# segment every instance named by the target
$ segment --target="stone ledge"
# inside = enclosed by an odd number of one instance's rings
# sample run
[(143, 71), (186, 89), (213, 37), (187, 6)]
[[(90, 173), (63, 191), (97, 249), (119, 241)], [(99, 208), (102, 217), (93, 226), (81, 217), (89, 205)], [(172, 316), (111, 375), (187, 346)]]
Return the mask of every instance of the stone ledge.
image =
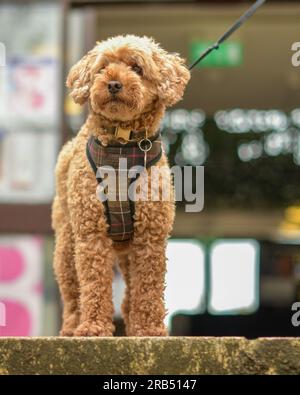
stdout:
[(42, 337), (38, 338), (0, 338), (0, 374), (108, 374), (198, 374), (202, 375), (215, 374), (300, 374), (300, 338), (261, 338), (254, 340), (248, 340), (244, 338), (232, 337), (223, 338), (201, 337), (138, 338), (79, 338)]

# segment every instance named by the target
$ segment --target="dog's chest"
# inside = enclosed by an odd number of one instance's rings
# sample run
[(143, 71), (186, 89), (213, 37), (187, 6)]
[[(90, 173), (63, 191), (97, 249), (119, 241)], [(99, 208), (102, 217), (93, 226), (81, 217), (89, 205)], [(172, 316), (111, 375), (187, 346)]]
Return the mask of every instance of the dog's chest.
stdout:
[(134, 230), (134, 214), (135, 210), (134, 197), (132, 185), (144, 169), (155, 165), (160, 159), (162, 154), (161, 139), (159, 135), (151, 140), (148, 147), (148, 151), (143, 151), (137, 143), (121, 144), (117, 144), (106, 146), (102, 146), (100, 142), (92, 136), (89, 139), (86, 148), (87, 157), (94, 172), (99, 185), (97, 194), (99, 199), (104, 203), (107, 222), (109, 226), (108, 233), (111, 238), (114, 242), (127, 242), (133, 238)]

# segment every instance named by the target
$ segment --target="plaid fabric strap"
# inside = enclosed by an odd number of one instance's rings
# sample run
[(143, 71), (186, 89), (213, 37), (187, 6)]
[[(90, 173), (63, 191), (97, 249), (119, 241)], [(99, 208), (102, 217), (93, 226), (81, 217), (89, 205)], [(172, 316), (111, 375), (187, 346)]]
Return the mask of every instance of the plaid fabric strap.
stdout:
[[(145, 153), (141, 150), (136, 142), (132, 143), (122, 144), (117, 143), (113, 145), (106, 146), (102, 146), (100, 142), (92, 135), (88, 141), (86, 150), (87, 156), (99, 183), (103, 181), (99, 173), (98, 169), (103, 168), (108, 166), (114, 169), (116, 176), (116, 180), (113, 192), (110, 187), (107, 194), (105, 202), (106, 212), (106, 217), (109, 227), (108, 233), (114, 242), (118, 242), (127, 241), (132, 239), (134, 230), (134, 202), (129, 199), (128, 194), (128, 189), (131, 183), (136, 180), (128, 177), (128, 171), (134, 166), (145, 166)], [(159, 134), (150, 139), (153, 145), (146, 155), (146, 168), (150, 167), (160, 159), (162, 154), (161, 138)], [(122, 167), (122, 163), (119, 159), (127, 159), (126, 168)], [(125, 182), (119, 182), (119, 174), (125, 170), (125, 177), (123, 173), (121, 180), (125, 180)]]

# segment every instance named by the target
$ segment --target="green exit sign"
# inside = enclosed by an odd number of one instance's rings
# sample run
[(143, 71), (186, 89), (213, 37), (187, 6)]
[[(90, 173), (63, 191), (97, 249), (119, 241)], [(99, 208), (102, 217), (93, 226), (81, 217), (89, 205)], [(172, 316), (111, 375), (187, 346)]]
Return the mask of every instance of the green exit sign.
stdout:
[[(243, 44), (239, 42), (235, 41), (231, 41), (222, 43), (218, 49), (211, 52), (204, 60), (199, 63), (196, 67), (237, 67), (242, 65), (244, 57), (243, 54)], [(200, 55), (202, 52), (215, 43), (208, 41), (193, 41), (190, 45), (190, 62), (195, 61)]]

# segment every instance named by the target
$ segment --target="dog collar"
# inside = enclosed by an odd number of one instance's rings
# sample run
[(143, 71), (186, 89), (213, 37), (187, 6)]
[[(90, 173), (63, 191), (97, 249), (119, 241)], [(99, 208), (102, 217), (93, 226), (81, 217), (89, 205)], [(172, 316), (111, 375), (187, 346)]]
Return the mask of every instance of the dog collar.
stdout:
[(114, 136), (116, 140), (120, 141), (123, 145), (129, 142), (133, 142), (137, 141), (142, 137), (147, 137), (147, 133), (146, 129), (145, 129), (138, 131), (133, 130), (130, 128), (123, 127), (119, 126), (114, 126), (110, 127), (106, 127), (104, 131), (108, 132)]

